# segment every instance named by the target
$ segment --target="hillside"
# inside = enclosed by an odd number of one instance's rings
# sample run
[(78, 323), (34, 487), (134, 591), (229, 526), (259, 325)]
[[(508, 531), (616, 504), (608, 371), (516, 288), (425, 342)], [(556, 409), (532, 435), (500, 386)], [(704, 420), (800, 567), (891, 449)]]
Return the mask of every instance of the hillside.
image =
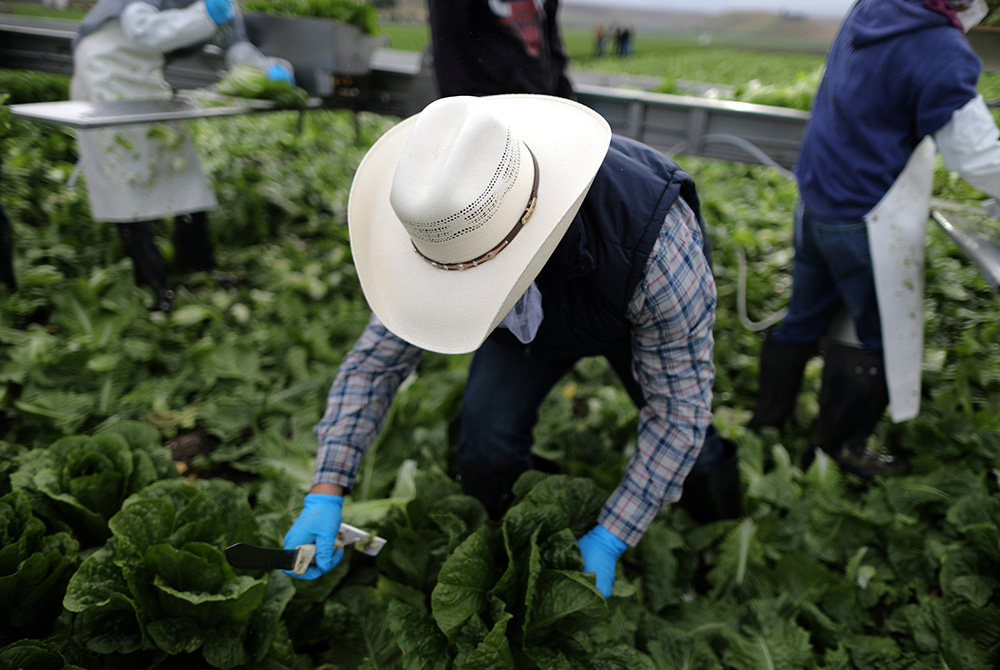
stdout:
[(624, 25), (641, 26), (642, 30), (655, 33), (673, 33), (678, 34), (698, 32), (699, 26), (713, 15), (690, 12), (682, 12), (666, 10), (647, 10), (626, 8), (600, 7), (585, 5), (566, 6), (560, 6), (559, 16), (562, 26), (566, 28), (590, 28), (599, 24), (609, 25), (613, 23)]
[(793, 37), (806, 41), (832, 41), (840, 24), (840, 19), (805, 18), (798, 15), (778, 14), (767, 12), (731, 12), (705, 18), (697, 25), (696, 30), (700, 32), (763, 38), (764, 37)]

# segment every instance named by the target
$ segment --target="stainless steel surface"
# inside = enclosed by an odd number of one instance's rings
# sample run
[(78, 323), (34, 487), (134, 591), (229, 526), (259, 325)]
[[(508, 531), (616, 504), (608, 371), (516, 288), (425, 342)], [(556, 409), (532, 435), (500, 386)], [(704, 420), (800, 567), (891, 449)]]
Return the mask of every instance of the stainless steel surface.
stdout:
[(175, 98), (170, 100), (154, 101), (127, 101), (96, 103), (67, 101), (10, 105), (12, 116), (17, 119), (77, 129), (94, 129), (144, 123), (179, 121), (201, 118), (236, 115), (273, 110), (273, 104), (265, 101), (243, 101), (237, 105), (206, 107), (186, 99)]
[(351, 77), (369, 74), (372, 55), (376, 48), (386, 42), (385, 38), (376, 38), (366, 35), (353, 26), (329, 20), (280, 16), (248, 12), (244, 17), (248, 38), (266, 55), (280, 57), (290, 61), (295, 69), (297, 83), (312, 94), (321, 97), (330, 97), (334, 92), (336, 77)]
[(960, 250), (974, 265), (993, 289), (1000, 294), (1000, 221), (987, 219), (995, 225), (991, 229), (985, 225), (984, 219), (989, 215), (989, 204), (985, 209), (981, 207), (977, 208), (955, 203), (935, 202), (931, 214), (932, 218), (944, 231)]
[(71, 42), (76, 32), (78, 21), (11, 16), (0, 16), (0, 63), (4, 68), (36, 70), (60, 74), (71, 74), (73, 65)]
[(614, 132), (636, 139), (667, 153), (679, 153), (739, 162), (762, 163), (773, 162), (787, 169), (794, 164), (809, 115), (802, 111), (730, 101), (724, 101), (624, 89), (615, 89), (581, 85), (576, 89), (579, 100), (597, 111), (608, 120)]

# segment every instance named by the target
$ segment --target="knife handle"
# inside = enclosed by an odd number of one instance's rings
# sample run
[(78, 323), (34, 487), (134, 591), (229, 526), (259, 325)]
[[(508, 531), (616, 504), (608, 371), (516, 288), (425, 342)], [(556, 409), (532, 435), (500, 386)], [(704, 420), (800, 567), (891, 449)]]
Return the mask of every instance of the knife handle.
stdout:
[(306, 544), (297, 546), (295, 559), (292, 570), (293, 573), (300, 575), (304, 574), (313, 561), (316, 549), (315, 544)]

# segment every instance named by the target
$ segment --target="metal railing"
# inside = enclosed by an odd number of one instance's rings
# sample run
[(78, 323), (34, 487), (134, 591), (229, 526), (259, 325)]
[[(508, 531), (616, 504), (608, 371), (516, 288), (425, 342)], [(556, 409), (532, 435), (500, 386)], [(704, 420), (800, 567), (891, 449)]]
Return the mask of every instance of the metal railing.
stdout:
[[(605, 116), (614, 132), (642, 141), (667, 153), (694, 155), (727, 160), (790, 167), (794, 162), (809, 114), (798, 110), (584, 84), (575, 85), (579, 101)], [(309, 75), (302, 83), (312, 95), (320, 96), (323, 107), (356, 109), (400, 116), (416, 113), (434, 97), (434, 81), (422, 54), (383, 48), (377, 44), (366, 52), (352, 44), (348, 54), (367, 53), (368, 69), (358, 68), (354, 55), (349, 74), (330, 72), (331, 55), (316, 63), (309, 63)], [(78, 21), (5, 16), (0, 18), (0, 67), (72, 74), (72, 54), (70, 46)], [(214, 83), (221, 74), (221, 55), (204, 51), (169, 63), (165, 72), (168, 83), (178, 88), (194, 88)], [(275, 31), (276, 37), (261, 43), (265, 53), (284, 57), (294, 55), (297, 72), (302, 58), (325, 53), (331, 48), (285, 53), (280, 31)], [(252, 15), (247, 15), (248, 32), (264, 33), (264, 29)], [(330, 33), (330, 41), (345, 40), (341, 35)], [(326, 68), (328, 78), (316, 73), (316, 68)], [(280, 17), (267, 17), (266, 21), (281, 21)]]

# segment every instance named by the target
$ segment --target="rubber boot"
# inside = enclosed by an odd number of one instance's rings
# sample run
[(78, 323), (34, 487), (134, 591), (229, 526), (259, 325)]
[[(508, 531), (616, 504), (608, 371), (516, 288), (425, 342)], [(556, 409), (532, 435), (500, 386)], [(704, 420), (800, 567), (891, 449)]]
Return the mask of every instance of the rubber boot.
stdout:
[(210, 273), (215, 269), (214, 256), (214, 251), (208, 228), (208, 215), (203, 211), (174, 217), (173, 241), (174, 247), (174, 266), (181, 272), (203, 272)]
[(842, 469), (867, 479), (889, 472), (908, 469), (908, 463), (903, 459), (871, 450), (867, 445), (868, 440), (885, 411), (889, 400), (882, 352), (868, 353), (850, 346), (831, 344), (826, 350), (819, 402), (820, 407), (812, 439), (812, 445), (829, 453)]
[(716, 521), (740, 518), (743, 514), (742, 493), (737, 446), (732, 441), (719, 437), (718, 439), (722, 446), (722, 457), (710, 472), (702, 474), (693, 469), (684, 482), (683, 493), (678, 503), (699, 523), (708, 523)]
[(818, 351), (817, 343), (804, 344), (784, 343), (776, 340), (769, 333), (762, 346), (760, 357), (759, 385), (756, 405), (752, 417), (747, 426), (754, 431), (767, 427), (773, 427), (781, 429), (794, 412), (807, 363)]
[(132, 261), (135, 283), (140, 286), (147, 284), (154, 292), (154, 303), (151, 310), (168, 312), (172, 309), (174, 293), (167, 287), (163, 259), (155, 243), (150, 222), (116, 223), (125, 251)]
[(5, 283), (11, 292), (17, 291), (16, 277), (14, 273), (13, 264), (13, 234), (10, 222), (1, 206), (0, 209), (0, 282)]

